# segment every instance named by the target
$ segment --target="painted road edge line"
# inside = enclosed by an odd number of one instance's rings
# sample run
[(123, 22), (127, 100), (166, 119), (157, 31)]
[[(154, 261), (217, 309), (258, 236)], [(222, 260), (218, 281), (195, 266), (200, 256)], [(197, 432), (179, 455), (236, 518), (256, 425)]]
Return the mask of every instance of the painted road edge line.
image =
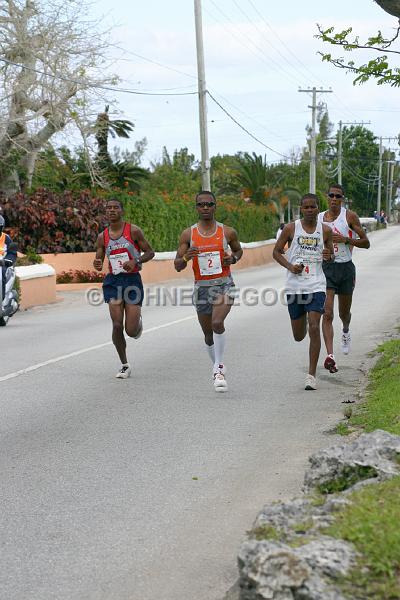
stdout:
[[(92, 346), (67, 354), (56, 357), (40, 363), (35, 364), (25, 368), (0, 377), (0, 382), (6, 381), (20, 376), (37, 370), (46, 366), (56, 363), (96, 350), (112, 345), (112, 340), (104, 343)], [(195, 314), (190, 316), (186, 317), (155, 326), (144, 330), (142, 335), (143, 335), (190, 320), (195, 319)]]

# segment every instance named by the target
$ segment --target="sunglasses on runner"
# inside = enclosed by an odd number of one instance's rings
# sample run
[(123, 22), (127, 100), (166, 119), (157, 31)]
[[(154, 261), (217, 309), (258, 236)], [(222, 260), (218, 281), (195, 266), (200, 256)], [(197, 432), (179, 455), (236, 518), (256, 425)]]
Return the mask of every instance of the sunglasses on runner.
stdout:
[(196, 206), (202, 208), (206, 207), (211, 208), (214, 206), (215, 206), (215, 202), (209, 201), (204, 201), (202, 202), (198, 202), (197, 201)]
[(330, 193), (328, 194), (329, 198), (334, 198), (338, 199), (343, 198), (343, 195), (341, 194)]

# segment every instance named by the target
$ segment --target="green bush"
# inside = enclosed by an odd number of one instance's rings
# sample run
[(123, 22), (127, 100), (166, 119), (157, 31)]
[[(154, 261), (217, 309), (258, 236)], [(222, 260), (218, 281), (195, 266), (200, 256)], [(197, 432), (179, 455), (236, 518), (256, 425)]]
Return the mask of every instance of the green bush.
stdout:
[[(124, 194), (113, 194), (124, 202), (126, 220), (134, 223), (143, 229), (145, 236), (156, 251), (170, 251), (176, 248), (182, 231), (197, 221), (197, 215), (194, 198), (186, 196), (174, 197), (167, 194), (131, 196)], [(258, 241), (275, 237), (275, 232), (278, 225), (278, 219), (266, 206), (250, 204), (246, 204), (241, 198), (233, 196), (222, 196), (217, 199), (217, 220), (235, 228), (238, 233), (240, 241), (245, 242)]]
[(39, 264), (43, 262), (43, 258), (38, 254), (35, 252), (33, 248), (29, 247), (27, 247), (25, 251), (25, 255), (22, 257), (18, 257), (17, 260), (17, 266), (26, 266), (35, 264)]

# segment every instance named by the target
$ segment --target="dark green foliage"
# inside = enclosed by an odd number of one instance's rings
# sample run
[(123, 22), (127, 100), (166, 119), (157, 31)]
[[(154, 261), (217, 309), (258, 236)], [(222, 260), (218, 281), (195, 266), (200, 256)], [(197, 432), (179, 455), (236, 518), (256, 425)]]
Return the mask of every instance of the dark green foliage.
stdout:
[(28, 246), (25, 250), (24, 255), (25, 253), (25, 256), (17, 258), (17, 262), (16, 263), (17, 266), (26, 266), (36, 264), (40, 264), (43, 262), (43, 258), (32, 248)]

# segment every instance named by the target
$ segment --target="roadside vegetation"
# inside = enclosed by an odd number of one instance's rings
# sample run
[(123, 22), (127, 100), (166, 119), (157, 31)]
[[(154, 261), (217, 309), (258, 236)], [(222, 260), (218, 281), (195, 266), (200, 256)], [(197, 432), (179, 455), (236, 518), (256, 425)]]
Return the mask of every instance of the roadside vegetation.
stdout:
[[(366, 486), (350, 495), (351, 504), (336, 514), (334, 523), (324, 532), (328, 535), (351, 542), (359, 553), (357, 567), (351, 571), (347, 577), (342, 579), (339, 584), (346, 596), (353, 599), (384, 600), (394, 600), (400, 598), (400, 476), (385, 482)], [(367, 388), (365, 401), (358, 406), (347, 422), (340, 424), (340, 433), (346, 434), (352, 431), (368, 432), (381, 429), (400, 436), (400, 339), (393, 339), (377, 347), (380, 357), (369, 375), (369, 384)]]

